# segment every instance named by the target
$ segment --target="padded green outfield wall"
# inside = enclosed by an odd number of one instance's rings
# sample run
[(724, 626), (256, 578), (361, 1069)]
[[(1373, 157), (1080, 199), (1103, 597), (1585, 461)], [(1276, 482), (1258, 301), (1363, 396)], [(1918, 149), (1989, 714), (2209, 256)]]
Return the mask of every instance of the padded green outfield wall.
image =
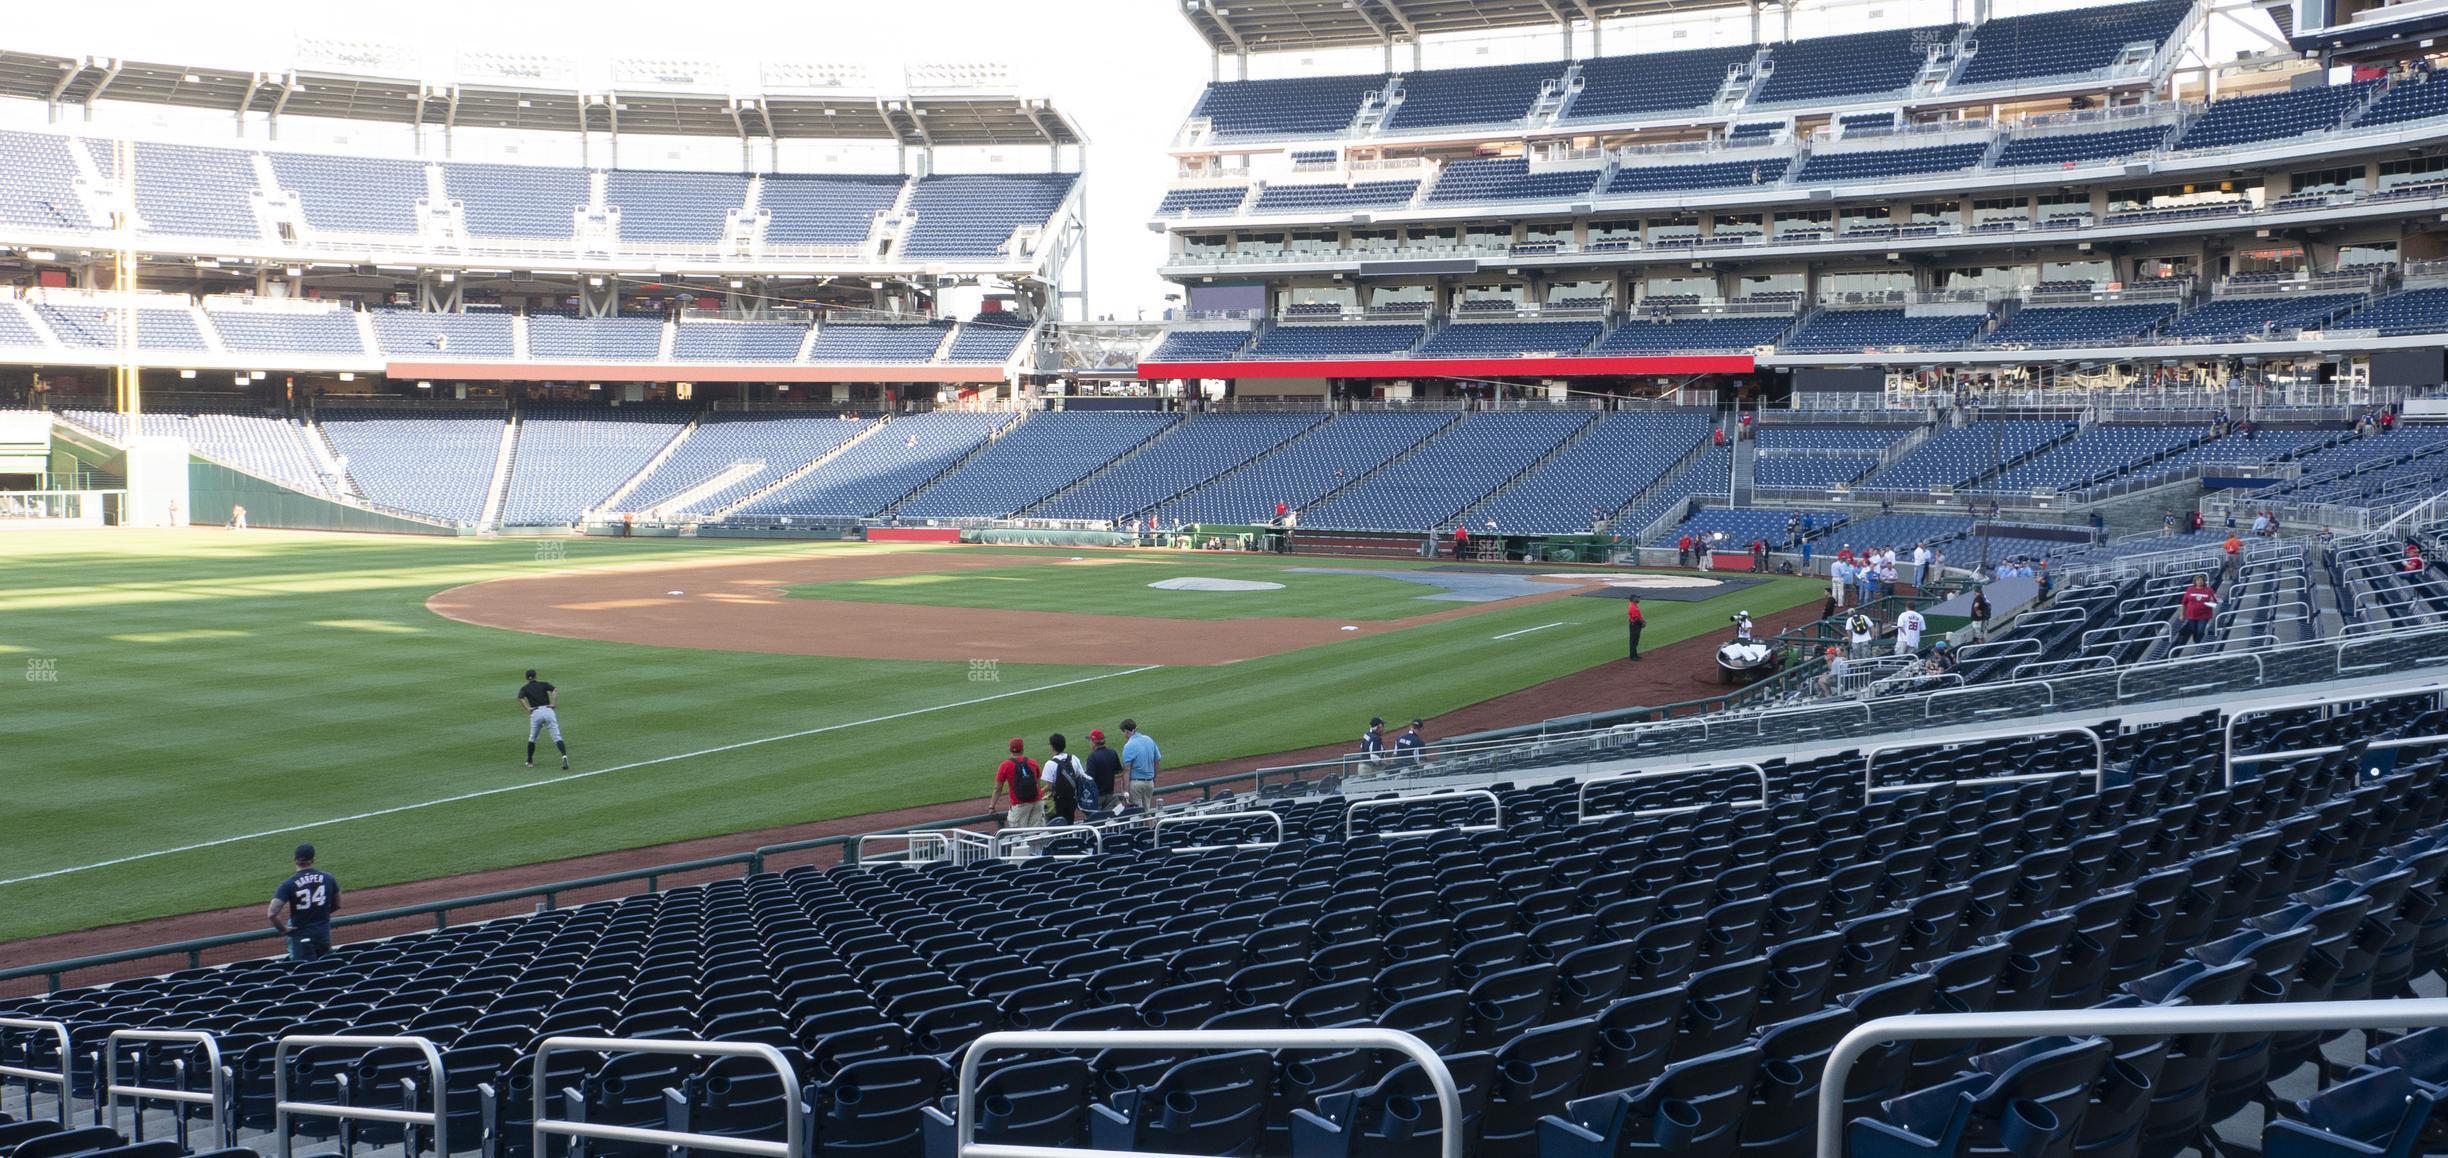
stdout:
[(458, 528), (437, 525), (344, 504), (307, 494), (213, 463), (191, 460), (189, 470), (189, 522), (204, 525), (227, 523), (233, 506), (242, 504), (247, 508), (249, 526), (301, 530), (397, 533), (434, 536), (454, 536), (461, 533)]

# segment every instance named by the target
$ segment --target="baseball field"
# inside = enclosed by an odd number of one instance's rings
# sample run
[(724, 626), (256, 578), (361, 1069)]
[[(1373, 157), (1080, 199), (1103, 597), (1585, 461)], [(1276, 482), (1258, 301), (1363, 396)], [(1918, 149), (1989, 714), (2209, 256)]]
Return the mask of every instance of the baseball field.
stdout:
[[(982, 801), (1007, 737), (1074, 736), (1133, 715), (1162, 744), (1169, 769), (1356, 739), (1368, 715), (1429, 718), (1622, 657), (1621, 599), (1584, 597), (1592, 576), (1373, 561), (1069, 549), (698, 541), (425, 539), (195, 529), (16, 533), (0, 544), (0, 941), (261, 901), (298, 840), (312, 840), (351, 887), (401, 882), (919, 805)], [(1689, 602), (1648, 601), (1648, 647), (1722, 630), (1737, 607), (1762, 615), (1818, 599), (1815, 583), (1778, 580)], [(528, 666), (558, 686), (574, 767), (563, 773), (545, 745), (533, 771), (521, 766), (526, 721), (513, 696)]]

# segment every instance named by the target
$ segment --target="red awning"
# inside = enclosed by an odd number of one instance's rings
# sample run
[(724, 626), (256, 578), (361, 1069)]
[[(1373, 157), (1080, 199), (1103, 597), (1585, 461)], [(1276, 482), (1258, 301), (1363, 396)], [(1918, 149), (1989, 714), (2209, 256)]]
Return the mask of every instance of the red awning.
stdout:
[(1142, 362), (1137, 369), (1141, 378), (1224, 379), (1469, 377), (1528, 378), (1609, 376), (1679, 376), (1701, 374), (1751, 374), (1756, 366), (1751, 355), (1681, 355), (1663, 356), (1282, 361)]

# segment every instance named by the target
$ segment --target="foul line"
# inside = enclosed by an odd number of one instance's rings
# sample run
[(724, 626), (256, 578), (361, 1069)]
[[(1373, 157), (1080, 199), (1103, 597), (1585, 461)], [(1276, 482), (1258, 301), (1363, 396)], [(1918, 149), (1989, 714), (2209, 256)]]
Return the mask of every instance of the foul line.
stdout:
[[(1549, 628), (1564, 625), (1564, 621), (1557, 621), (1490, 637), (1495, 640), (1503, 640)], [(0, 884), (10, 883), (1, 880)]]
[(0, 879), (0, 886), (14, 885), (327, 826), (371, 819), (579, 780), (900, 719), (1157, 670), (1164, 665), (1143, 666), (847, 722), (576, 773), (474, 791), (421, 802), (393, 806), (320, 821), (296, 824), (4, 879)]

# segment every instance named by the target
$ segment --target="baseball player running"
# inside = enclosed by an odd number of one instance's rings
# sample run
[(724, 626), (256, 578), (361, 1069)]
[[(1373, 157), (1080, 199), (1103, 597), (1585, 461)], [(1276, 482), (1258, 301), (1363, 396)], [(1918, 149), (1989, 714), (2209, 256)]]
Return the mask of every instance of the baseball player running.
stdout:
[(568, 754), (557, 719), (557, 691), (554, 685), (540, 680), (535, 669), (525, 671), (525, 682), (518, 691), (517, 700), (528, 715), (529, 726), (527, 738), (525, 767), (532, 769), (538, 733), (548, 730), (561, 758), (561, 767), (565, 770), (570, 767)]

